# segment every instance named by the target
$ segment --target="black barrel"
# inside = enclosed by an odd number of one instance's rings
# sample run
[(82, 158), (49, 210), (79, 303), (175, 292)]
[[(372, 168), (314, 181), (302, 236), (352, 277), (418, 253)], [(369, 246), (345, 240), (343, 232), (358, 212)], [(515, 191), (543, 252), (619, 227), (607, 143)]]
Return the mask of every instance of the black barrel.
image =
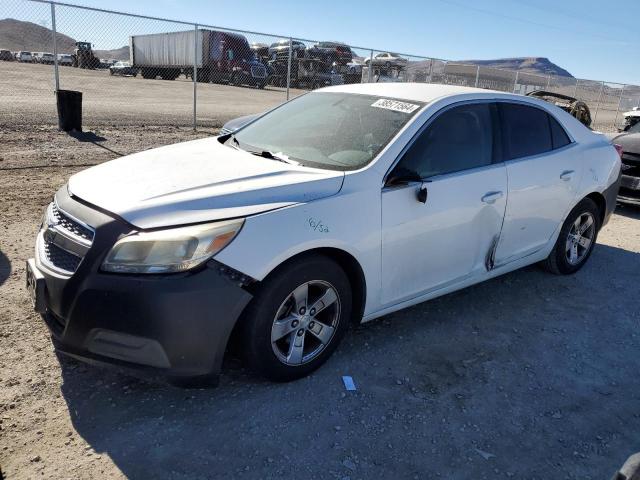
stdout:
[(82, 92), (67, 90), (56, 90), (57, 101), (58, 121), (59, 128), (64, 131), (82, 131)]

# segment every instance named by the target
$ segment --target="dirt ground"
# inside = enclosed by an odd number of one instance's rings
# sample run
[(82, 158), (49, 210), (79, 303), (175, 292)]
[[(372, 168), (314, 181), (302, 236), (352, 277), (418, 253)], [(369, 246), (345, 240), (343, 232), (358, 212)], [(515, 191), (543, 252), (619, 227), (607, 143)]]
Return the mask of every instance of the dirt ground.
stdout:
[[(83, 121), (91, 125), (178, 125), (187, 127), (193, 125), (193, 83), (182, 77), (174, 81), (144, 79), (140, 76), (132, 77), (110, 76), (108, 70), (86, 70), (69, 67), (60, 67), (60, 89), (77, 90), (83, 92)], [(54, 91), (54, 73), (52, 65), (32, 64), (0, 61), (0, 125), (22, 125), (55, 124), (57, 119)], [(220, 127), (225, 122), (236, 117), (265, 111), (285, 101), (286, 91), (280, 88), (268, 87), (263, 90), (246, 87), (198, 83), (197, 88), (197, 126), (202, 127)], [(294, 97), (304, 91), (291, 89), (290, 96)]]
[[(185, 390), (141, 380), (55, 356), (44, 322), (32, 310), (24, 288), (25, 259), (33, 255), (33, 243), (43, 208), (68, 177), (85, 166), (154, 146), (207, 135), (213, 132), (163, 127), (129, 128), (102, 126), (76, 139), (45, 125), (0, 129), (0, 466), (5, 479), (171, 478), (176, 479), (233, 478), (437, 479), (608, 479), (630, 454), (640, 450), (640, 311), (638, 307), (640, 260), (640, 210), (620, 207), (602, 233), (590, 262), (575, 276), (557, 277), (531, 267), (397, 313), (354, 329), (330, 361), (313, 376), (290, 384), (274, 384), (258, 379), (230, 358), (218, 389)], [(352, 375), (358, 391), (346, 392), (340, 376)]]

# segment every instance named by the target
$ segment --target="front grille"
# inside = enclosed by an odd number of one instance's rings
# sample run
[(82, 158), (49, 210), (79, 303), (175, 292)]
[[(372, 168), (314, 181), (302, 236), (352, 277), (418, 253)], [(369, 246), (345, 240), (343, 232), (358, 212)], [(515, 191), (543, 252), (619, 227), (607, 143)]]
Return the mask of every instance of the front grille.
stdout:
[(44, 254), (47, 261), (52, 265), (59, 269), (72, 273), (76, 271), (82, 259), (82, 258), (64, 250), (53, 243), (46, 240), (44, 240)]
[(264, 66), (260, 65), (252, 65), (251, 68), (251, 74), (253, 78), (266, 78), (267, 74), (266, 73), (266, 69)]
[(58, 208), (55, 200), (47, 209), (38, 241), (39, 257), (43, 265), (61, 274), (68, 275), (75, 273), (87, 252), (90, 248), (95, 236), (93, 228), (87, 225)]
[(92, 243), (94, 236), (94, 232), (90, 229), (78, 222), (59, 210), (55, 202), (52, 205), (52, 210), (53, 218), (58, 225), (69, 232), (76, 236), (84, 239)]

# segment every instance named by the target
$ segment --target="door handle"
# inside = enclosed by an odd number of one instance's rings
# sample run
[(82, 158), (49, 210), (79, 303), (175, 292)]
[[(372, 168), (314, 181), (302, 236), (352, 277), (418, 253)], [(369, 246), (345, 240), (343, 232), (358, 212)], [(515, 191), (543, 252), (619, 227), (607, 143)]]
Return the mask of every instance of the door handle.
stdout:
[(560, 175), (560, 179), (562, 179), (564, 181), (568, 181), (572, 178), (574, 171), (575, 170), (564, 170)]
[(503, 192), (501, 191), (492, 191), (494, 192), (490, 192), (486, 193), (481, 199), (483, 203), (492, 204), (503, 196)]

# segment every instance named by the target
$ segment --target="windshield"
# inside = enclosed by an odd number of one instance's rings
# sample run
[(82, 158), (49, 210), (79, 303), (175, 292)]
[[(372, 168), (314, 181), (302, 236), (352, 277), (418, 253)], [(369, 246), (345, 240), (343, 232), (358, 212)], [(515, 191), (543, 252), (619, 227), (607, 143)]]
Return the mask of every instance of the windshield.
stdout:
[(374, 96), (331, 92), (315, 92), (301, 96), (265, 115), (243, 128), (227, 141), (227, 145), (236, 145), (240, 148), (255, 153), (269, 152), (306, 166), (336, 170), (351, 170), (363, 167), (375, 157), (425, 103), (410, 102)]

